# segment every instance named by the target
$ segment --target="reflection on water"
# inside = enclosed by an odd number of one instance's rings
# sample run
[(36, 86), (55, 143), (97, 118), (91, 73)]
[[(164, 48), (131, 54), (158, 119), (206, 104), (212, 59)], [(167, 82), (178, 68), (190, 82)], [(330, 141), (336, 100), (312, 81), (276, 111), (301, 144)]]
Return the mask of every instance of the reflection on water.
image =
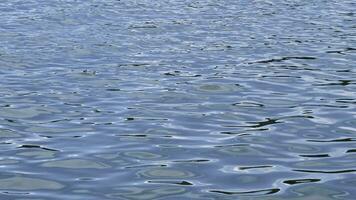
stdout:
[(350, 0), (334, 1), (292, 1), (272, 0), (234, 1), (230, 0), (214, 1), (173, 0), (169, 1), (127, 0), (123, 1), (105, 0), (54, 0), (49, 2), (40, 0), (3, 0), (0, 4), (0, 155), (0, 199), (185, 199), (208, 199), (275, 200), (282, 199), (345, 200), (354, 199), (356, 179), (356, 80), (355, 57), (356, 51), (355, 2)]
[(3, 190), (25, 190), (29, 191), (34, 190), (43, 190), (56, 189), (60, 189), (64, 186), (56, 182), (52, 181), (45, 180), (33, 178), (17, 177), (14, 177), (10, 178), (0, 179), (0, 188)]

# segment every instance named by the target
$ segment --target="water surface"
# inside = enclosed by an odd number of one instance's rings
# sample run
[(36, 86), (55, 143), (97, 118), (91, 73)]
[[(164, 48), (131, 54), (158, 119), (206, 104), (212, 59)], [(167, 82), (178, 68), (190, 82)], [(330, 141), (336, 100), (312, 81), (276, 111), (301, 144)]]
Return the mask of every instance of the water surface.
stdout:
[(264, 200), (300, 199), (349, 200), (354, 199), (356, 182), (356, 4), (353, 0), (327, 1), (272, 0), (268, 1), (218, 0), (197, 1), (189, 0), (123, 0), (119, 1), (111, 0), (2, 0), (0, 6), (0, 199), (10, 199), (94, 200), (101, 199), (221, 199)]

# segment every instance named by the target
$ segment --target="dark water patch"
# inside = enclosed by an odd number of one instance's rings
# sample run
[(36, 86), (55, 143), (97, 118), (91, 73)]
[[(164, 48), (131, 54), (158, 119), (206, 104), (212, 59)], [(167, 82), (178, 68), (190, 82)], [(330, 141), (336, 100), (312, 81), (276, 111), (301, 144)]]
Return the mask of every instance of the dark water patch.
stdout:
[(123, 135), (118, 135), (116, 136), (123, 137), (148, 137), (148, 135), (142, 134), (128, 134), (130, 135), (126, 134), (121, 134)]
[(318, 182), (322, 180), (320, 179), (296, 179), (292, 180), (286, 180), (282, 182), (289, 185), (294, 185), (298, 184), (309, 183)]
[(117, 92), (122, 90), (118, 88), (110, 88), (105, 90), (112, 92)]
[(291, 78), (302, 78), (298, 76), (294, 76), (282, 75), (263, 75), (260, 77), (265, 78), (288, 78), (286, 79)]
[[(323, 84), (315, 84), (315, 86), (333, 86), (337, 85), (336, 86), (338, 85), (343, 86), (347, 86), (351, 84), (355, 85), (353, 84), (355, 84), (353, 80), (338, 80), (338, 82), (327, 83)], [(330, 81), (332, 80), (327, 80)]]
[(350, 149), (345, 152), (347, 153), (355, 153), (356, 151), (356, 149)]
[[(248, 136), (252, 134), (253, 131), (254, 132), (258, 132), (267, 131), (270, 129), (266, 128), (253, 128), (255, 129), (251, 129), (239, 131), (234, 132), (236, 131), (224, 131), (219, 133), (229, 135), (234, 135), (243, 137), (244, 136)], [(251, 133), (249, 133), (250, 131)]]
[(125, 64), (119, 64), (116, 66), (121, 67), (142, 67), (152, 65), (149, 63), (127, 63)]
[(192, 186), (195, 184), (188, 182), (190, 181), (167, 181), (161, 180), (163, 181), (155, 180), (150, 180), (148, 181), (147, 182), (147, 183), (160, 184), (170, 184), (175, 185), (188, 186)]
[(161, 164), (148, 164), (144, 165), (139, 165), (131, 166), (123, 167), (127, 169), (137, 168), (141, 168), (156, 167), (166, 167), (169, 165)]
[(264, 165), (260, 166), (252, 166), (238, 167), (239, 170), (245, 170), (254, 169), (269, 168), (274, 167), (272, 166), (267, 165)]
[(329, 50), (325, 52), (328, 53), (333, 53), (344, 54), (350, 51), (353, 52), (351, 51), (356, 51), (356, 48), (348, 47), (347, 48), (339, 50)]
[(339, 103), (345, 103), (352, 104), (356, 104), (356, 99), (337, 99), (336, 102)]
[[(349, 108), (349, 106), (338, 105), (320, 104), (314, 104), (316, 105), (312, 104), (304, 104), (301, 106), (308, 107), (322, 107), (337, 108)], [(297, 105), (296, 107), (298, 107)]]
[(181, 163), (202, 163), (211, 162), (211, 160), (205, 159), (193, 159), (189, 160), (176, 160), (172, 162)]
[(324, 140), (306, 140), (309, 142), (325, 143), (332, 143), (337, 142), (335, 143), (340, 142), (351, 142), (356, 141), (355, 138), (342, 138), (338, 139)]
[(299, 65), (295, 65), (291, 64), (287, 65), (283, 64), (279, 64), (277, 65), (276, 64), (268, 66), (271, 68), (282, 69), (290, 71), (321, 71), (320, 69), (316, 68), (312, 68), (311, 66)]
[(248, 63), (250, 64), (257, 63), (265, 63), (280, 62), (290, 60), (296, 59), (297, 60), (312, 60), (316, 59), (315, 57), (301, 56), (290, 56), (292, 57), (287, 57), (275, 58), (264, 60), (257, 61), (253, 62)]
[(55, 152), (60, 150), (58, 150), (49, 148), (40, 146), (41, 145), (35, 145), (25, 144), (18, 147), (19, 148), (35, 148), (49, 151), (53, 151)]
[(235, 125), (227, 126), (228, 127), (239, 127), (254, 128), (258, 128), (271, 125), (279, 123), (283, 123), (281, 122), (279, 122), (278, 119), (265, 118), (267, 119), (265, 121), (255, 122), (248, 122), (246, 123), (253, 124), (257, 124), (255, 125), (250, 125), (242, 126), (244, 125), (238, 126), (240, 125), (234, 126)]
[(330, 155), (328, 154), (315, 154), (307, 155), (303, 154), (305, 155), (298, 155), (301, 157), (316, 158), (321, 158), (330, 157)]
[(342, 170), (334, 170), (330, 171), (320, 170), (307, 170), (299, 169), (295, 169), (292, 171), (302, 172), (309, 173), (313, 173), (328, 174), (338, 174), (351, 173), (356, 172), (356, 170), (352, 169)]
[(217, 193), (228, 195), (268, 195), (277, 193), (281, 190), (277, 188), (274, 188), (272, 189), (257, 190), (251, 191), (245, 191), (237, 192), (233, 191), (217, 190), (211, 190), (208, 192)]
[(246, 122), (244, 123), (253, 124), (257, 124), (255, 125), (229, 125), (225, 127), (230, 127), (253, 128), (260, 130), (264, 130), (261, 127), (269, 126), (285, 122), (281, 120), (297, 118), (307, 118), (311, 119), (315, 118), (313, 116), (305, 115), (296, 115), (294, 116), (289, 116), (277, 118), (266, 118), (266, 120), (265, 121), (255, 122)]

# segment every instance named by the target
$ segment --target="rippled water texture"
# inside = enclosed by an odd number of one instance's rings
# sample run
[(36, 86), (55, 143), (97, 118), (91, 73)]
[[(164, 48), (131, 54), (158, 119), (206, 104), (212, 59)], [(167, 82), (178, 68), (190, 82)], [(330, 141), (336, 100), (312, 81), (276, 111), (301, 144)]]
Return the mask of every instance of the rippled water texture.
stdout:
[(0, 8), (0, 199), (102, 200), (119, 199), (172, 199), (305, 200), (355, 200), (356, 189), (356, 4), (354, 0), (172, 0), (1, 0)]

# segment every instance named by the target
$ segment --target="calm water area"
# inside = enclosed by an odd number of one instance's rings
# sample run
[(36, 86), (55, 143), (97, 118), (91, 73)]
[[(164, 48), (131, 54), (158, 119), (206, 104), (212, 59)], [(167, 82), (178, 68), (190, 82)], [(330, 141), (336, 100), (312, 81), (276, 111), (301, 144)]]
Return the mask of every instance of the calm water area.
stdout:
[(147, 200), (151, 199), (174, 200), (352, 200), (356, 199), (356, 0), (106, 0), (0, 0), (0, 200)]

